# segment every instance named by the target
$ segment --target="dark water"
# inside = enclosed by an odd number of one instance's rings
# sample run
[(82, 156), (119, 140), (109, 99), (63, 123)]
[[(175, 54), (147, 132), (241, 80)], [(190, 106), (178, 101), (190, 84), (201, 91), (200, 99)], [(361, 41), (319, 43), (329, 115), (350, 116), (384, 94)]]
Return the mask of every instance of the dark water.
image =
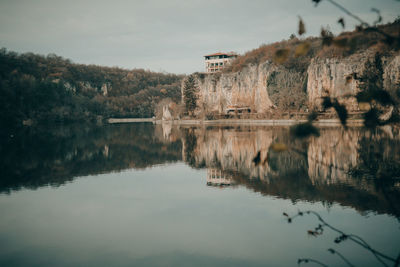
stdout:
[[(316, 218), (310, 215), (298, 217), (289, 225), (282, 213), (296, 214), (300, 210), (312, 210), (317, 212), (332, 225), (348, 233), (359, 235), (374, 248), (393, 258), (400, 252), (400, 130), (389, 127), (372, 132), (361, 129), (322, 128), (320, 137), (307, 140), (292, 139), (286, 127), (174, 127), (170, 125), (132, 124), (96, 127), (80, 126), (45, 128), (29, 128), (2, 139), (0, 144), (0, 266), (296, 266), (298, 258), (312, 258), (333, 266), (346, 266), (341, 258), (328, 252), (329, 247), (340, 252), (356, 266), (379, 266), (377, 259), (368, 251), (348, 240), (337, 244), (333, 240), (339, 235), (327, 229), (317, 237), (306, 234), (318, 225)], [(260, 151), (260, 164), (256, 167), (252, 160)], [(276, 150), (276, 144), (285, 144), (288, 149)]]

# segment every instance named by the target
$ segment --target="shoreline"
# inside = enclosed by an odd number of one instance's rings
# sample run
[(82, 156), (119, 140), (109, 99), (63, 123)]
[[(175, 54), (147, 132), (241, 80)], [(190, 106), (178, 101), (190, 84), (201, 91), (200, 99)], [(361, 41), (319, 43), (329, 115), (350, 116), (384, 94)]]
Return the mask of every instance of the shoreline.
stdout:
[[(251, 125), (274, 126), (290, 126), (299, 123), (303, 123), (307, 121), (303, 119), (273, 119), (269, 120), (265, 119), (229, 119), (207, 120), (166, 120), (158, 120), (151, 118), (111, 118), (106, 121), (110, 124), (132, 123), (145, 122), (150, 122), (154, 124), (162, 124), (185, 125), (192, 125), (196, 126), (201, 125), (222, 125), (226, 126), (235, 125)], [(340, 119), (320, 119), (312, 123), (321, 126), (341, 126)], [(359, 119), (349, 119), (346, 125), (355, 127), (359, 126), (363, 126), (363, 120)]]

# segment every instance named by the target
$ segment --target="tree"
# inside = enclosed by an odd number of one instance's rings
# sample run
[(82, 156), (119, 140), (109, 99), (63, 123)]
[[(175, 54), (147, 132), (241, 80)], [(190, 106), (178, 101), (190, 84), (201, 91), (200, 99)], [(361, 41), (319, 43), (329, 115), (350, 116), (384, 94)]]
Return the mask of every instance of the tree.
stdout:
[(193, 74), (188, 76), (186, 80), (184, 81), (183, 96), (186, 111), (187, 111), (189, 115), (193, 116), (194, 111), (197, 107), (197, 98), (198, 100), (197, 90), (198, 90), (195, 78)]

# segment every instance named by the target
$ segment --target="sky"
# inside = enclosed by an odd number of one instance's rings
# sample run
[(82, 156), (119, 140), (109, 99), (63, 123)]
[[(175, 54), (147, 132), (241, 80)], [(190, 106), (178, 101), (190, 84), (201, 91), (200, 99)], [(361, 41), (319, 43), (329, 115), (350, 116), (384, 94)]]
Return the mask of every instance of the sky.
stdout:
[[(0, 47), (21, 53), (30, 52), (46, 55), (51, 52), (77, 63), (116, 66), (128, 69), (141, 68), (153, 71), (183, 74), (204, 70), (204, 55), (216, 52), (225, 52), (234, 51), (240, 54), (266, 44), (286, 39), (293, 33), (297, 32), (299, 16), (304, 20), (308, 36), (318, 35), (322, 26), (329, 26), (333, 32), (338, 33), (341, 29), (337, 22), (338, 18), (344, 17), (346, 22), (346, 30), (353, 30), (356, 22), (324, 0), (316, 8), (311, 0), (112, 0), (71, 0), (67, 1), (53, 0), (0, 0)], [(372, 13), (370, 8), (379, 8), (383, 17), (383, 22), (392, 21), (400, 15), (400, 1), (392, 0), (336, 0), (371, 24), (376, 18), (376, 14)]]

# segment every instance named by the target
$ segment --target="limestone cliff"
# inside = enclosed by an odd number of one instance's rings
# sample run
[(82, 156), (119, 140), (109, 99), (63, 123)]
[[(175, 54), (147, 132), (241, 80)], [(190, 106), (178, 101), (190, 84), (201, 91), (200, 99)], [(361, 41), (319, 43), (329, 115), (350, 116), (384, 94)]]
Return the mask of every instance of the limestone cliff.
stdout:
[[(340, 58), (332, 58), (326, 59), (316, 58), (312, 59), (307, 71), (308, 76), (307, 85), (307, 89), (308, 103), (310, 107), (318, 107), (322, 97), (327, 95), (338, 98), (347, 105), (350, 110), (358, 110), (358, 105), (354, 97), (348, 97), (355, 95), (359, 90), (359, 82), (353, 75), (362, 75), (365, 69), (365, 65), (368, 60), (372, 60), (374, 55), (373, 51), (366, 50), (366, 52), (354, 54), (348, 57)], [(393, 92), (400, 82), (400, 54), (390, 56), (382, 57), (384, 89)]]
[[(199, 96), (198, 105), (200, 109), (206, 112), (211, 112), (226, 113), (227, 107), (249, 107), (253, 113), (265, 113), (280, 107), (292, 107), (298, 109), (305, 103), (305, 92), (304, 84), (306, 76), (302, 73), (286, 69), (271, 62), (267, 61), (259, 65), (251, 65), (236, 73), (196, 74)], [(288, 92), (284, 100), (282, 97), (282, 91)]]
[[(284, 111), (303, 111), (320, 106), (321, 97), (326, 96), (337, 97), (341, 102), (345, 103), (349, 111), (360, 110), (354, 96), (359, 90), (359, 82), (356, 78), (363, 74), (366, 62), (374, 58), (375, 50), (369, 49), (348, 56), (325, 58), (314, 56), (310, 61), (305, 71), (294, 67), (289, 68), (267, 61), (257, 65), (249, 65), (237, 72), (226, 72), (210, 74), (196, 74), (198, 90), (198, 113), (213, 113), (226, 114), (229, 107), (249, 107), (252, 113), (269, 113), (275, 110)], [(393, 92), (397, 89), (400, 83), (400, 52), (391, 52), (382, 57), (383, 78), (384, 89)]]

